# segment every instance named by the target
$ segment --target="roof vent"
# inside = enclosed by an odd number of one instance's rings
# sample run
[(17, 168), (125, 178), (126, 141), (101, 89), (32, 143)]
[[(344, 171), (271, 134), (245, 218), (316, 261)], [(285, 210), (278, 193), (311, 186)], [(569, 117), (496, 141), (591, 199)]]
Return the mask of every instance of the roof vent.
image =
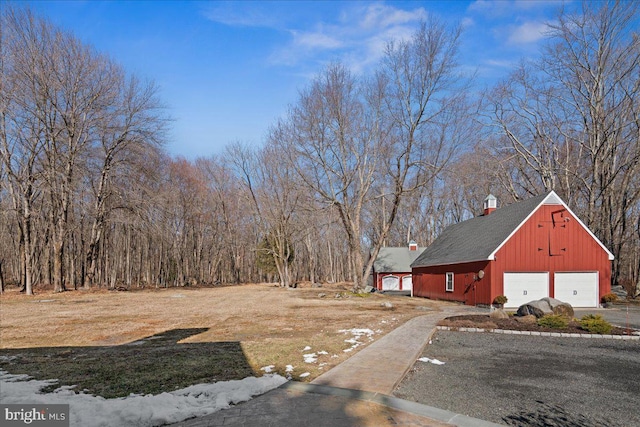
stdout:
[(491, 194), (490, 194), (484, 199), (483, 206), (484, 214), (485, 216), (490, 214), (494, 211), (496, 210), (497, 205), (497, 201), (496, 197)]

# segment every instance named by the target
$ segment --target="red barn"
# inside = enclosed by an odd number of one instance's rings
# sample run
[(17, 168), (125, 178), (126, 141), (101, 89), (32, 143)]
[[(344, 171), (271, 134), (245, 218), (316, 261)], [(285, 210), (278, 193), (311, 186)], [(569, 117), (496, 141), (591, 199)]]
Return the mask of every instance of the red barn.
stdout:
[(554, 191), (496, 210), (496, 198), (490, 195), (484, 201), (484, 215), (450, 226), (412, 263), (413, 295), (437, 299), (459, 301), (470, 305), (491, 304), (496, 296), (505, 295), (509, 299), (505, 307), (516, 307), (527, 302), (549, 296), (571, 304), (575, 307), (597, 307), (603, 294), (610, 293), (612, 254), (567, 206)]
[(386, 247), (380, 248), (378, 255), (374, 261), (372, 273), (373, 277), (373, 286), (379, 290), (399, 290), (410, 291), (412, 288), (412, 275), (411, 264), (421, 253), (426, 248), (420, 247), (414, 242), (410, 241), (407, 247)]

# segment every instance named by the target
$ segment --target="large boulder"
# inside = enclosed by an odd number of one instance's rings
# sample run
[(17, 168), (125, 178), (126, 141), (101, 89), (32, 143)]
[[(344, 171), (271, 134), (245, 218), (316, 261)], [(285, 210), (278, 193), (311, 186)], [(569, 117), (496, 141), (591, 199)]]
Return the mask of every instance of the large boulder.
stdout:
[(534, 300), (520, 306), (517, 311), (516, 316), (523, 316), (532, 315), (538, 318), (542, 317), (546, 314), (550, 314), (554, 312), (547, 301), (539, 300)]
[(574, 314), (573, 307), (568, 303), (552, 298), (547, 297), (542, 300), (547, 300), (552, 309), (553, 314), (560, 315), (569, 319), (573, 318)]
[(519, 307), (516, 315), (521, 316), (534, 315), (537, 319), (547, 314), (554, 314), (561, 315), (568, 318), (572, 318), (574, 314), (574, 310), (570, 304), (561, 301), (553, 298), (546, 297), (539, 300), (531, 301)]

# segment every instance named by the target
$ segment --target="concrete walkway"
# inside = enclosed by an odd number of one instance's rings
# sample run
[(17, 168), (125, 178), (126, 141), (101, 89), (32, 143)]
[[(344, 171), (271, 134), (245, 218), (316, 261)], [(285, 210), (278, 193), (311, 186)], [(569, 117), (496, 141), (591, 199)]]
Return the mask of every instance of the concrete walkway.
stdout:
[(360, 351), (350, 358), (308, 384), (291, 381), (276, 389), (229, 409), (220, 411), (207, 416), (182, 422), (174, 425), (184, 427), (227, 426), (261, 427), (266, 426), (320, 426), (343, 427), (369, 426), (382, 427), (388, 426), (461, 427), (490, 427), (496, 424), (393, 397), (392, 392), (416, 361), (433, 334), (437, 322), (442, 318), (458, 314), (468, 314), (476, 310), (468, 307), (449, 305), (443, 305), (443, 311), (434, 312), (412, 319)]
[(343, 388), (354, 389), (376, 393), (391, 394), (395, 388), (415, 362), (427, 344), (436, 327), (436, 323), (443, 318), (454, 315), (470, 313), (468, 308), (457, 306), (445, 306), (443, 311), (435, 312), (411, 319), (399, 327), (363, 349), (339, 365), (315, 379), (310, 384), (325, 385)]

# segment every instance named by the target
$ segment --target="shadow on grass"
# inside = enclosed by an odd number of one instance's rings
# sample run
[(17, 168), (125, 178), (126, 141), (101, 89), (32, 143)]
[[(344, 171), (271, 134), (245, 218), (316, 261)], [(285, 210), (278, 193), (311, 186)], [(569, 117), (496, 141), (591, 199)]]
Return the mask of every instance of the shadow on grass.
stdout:
[(6, 349), (0, 351), (0, 368), (12, 374), (26, 374), (38, 380), (57, 379), (58, 383), (43, 391), (50, 391), (62, 385), (76, 385), (76, 390), (108, 398), (123, 397), (132, 394), (156, 394), (183, 388), (194, 384), (241, 379), (256, 374), (250, 366), (239, 342), (177, 343), (188, 337), (205, 332), (207, 328), (170, 330), (129, 343), (116, 346), (84, 347), (62, 347)]

